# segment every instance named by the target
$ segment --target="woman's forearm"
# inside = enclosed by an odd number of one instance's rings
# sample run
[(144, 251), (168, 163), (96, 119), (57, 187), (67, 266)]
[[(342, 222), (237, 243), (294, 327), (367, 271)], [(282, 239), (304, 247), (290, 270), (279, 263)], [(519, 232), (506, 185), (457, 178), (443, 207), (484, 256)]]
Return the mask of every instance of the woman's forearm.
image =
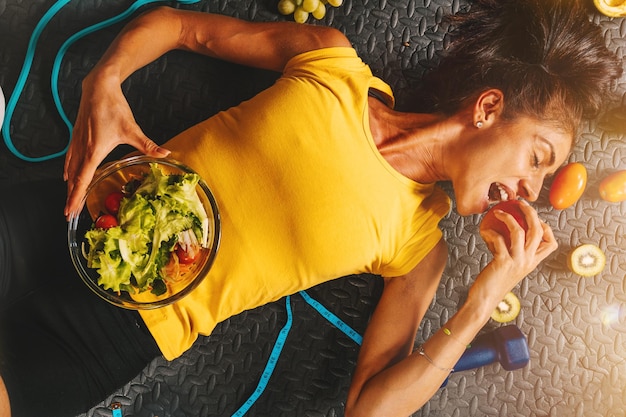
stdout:
[(391, 416), (395, 417), (410, 415), (425, 404), (438, 390), (469, 344), (483, 327), (489, 318), (490, 310), (469, 299), (444, 326), (449, 331), (449, 335), (439, 330), (422, 345), (423, 355), (416, 350), (406, 358), (371, 378), (363, 387), (353, 409), (349, 413), (349, 417), (374, 416)]
[[(422, 345), (423, 352), (416, 351), (397, 363), (367, 378), (350, 405), (349, 416), (391, 416), (395, 417), (409, 415), (423, 406), (439, 388), (466, 348), (487, 322), (491, 314), (503, 297), (557, 247), (556, 242), (550, 228), (538, 219), (536, 212), (526, 204), (524, 208), (530, 225), (528, 233), (515, 233), (515, 240), (510, 249), (506, 247), (501, 238), (494, 241), (494, 234), (486, 233), (485, 238), (490, 242), (495, 242), (494, 259), (481, 271), (470, 288), (466, 302), (444, 326), (448, 331), (439, 330)], [(512, 224), (517, 221), (502, 214), (501, 218)]]
[(110, 77), (123, 81), (133, 72), (153, 61), (170, 50), (181, 49), (242, 65), (278, 71), (282, 71), (287, 62), (295, 55), (318, 48), (337, 46), (351, 47), (350, 41), (339, 31), (329, 27), (298, 24), (291, 22), (250, 22), (222, 15), (181, 10), (165, 7), (158, 7), (147, 12), (130, 22), (117, 37), (91, 73), (93, 77)]
[(86, 79), (87, 83), (103, 79), (115, 81), (120, 84), (134, 72), (157, 59), (165, 53), (174, 49), (180, 48), (181, 28), (180, 20), (175, 18), (171, 9), (161, 7), (147, 12), (133, 20), (122, 30), (109, 47)]

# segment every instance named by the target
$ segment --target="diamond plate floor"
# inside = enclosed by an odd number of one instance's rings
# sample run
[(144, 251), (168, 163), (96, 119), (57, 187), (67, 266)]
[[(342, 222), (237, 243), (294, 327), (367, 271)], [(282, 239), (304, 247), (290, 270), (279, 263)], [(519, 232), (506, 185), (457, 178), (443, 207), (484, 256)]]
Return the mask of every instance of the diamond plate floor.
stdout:
[[(547, 198), (548, 182), (536, 206), (542, 217), (553, 226), (561, 249), (516, 288), (523, 307), (516, 323), (528, 337), (532, 360), (526, 368), (508, 373), (497, 364), (452, 375), (448, 383), (415, 416), (527, 416), (626, 417), (626, 203), (609, 204), (598, 199), (597, 186), (602, 177), (618, 169), (626, 169), (626, 78), (617, 86), (620, 99), (599, 121), (585, 125), (571, 159), (582, 162), (589, 171), (589, 184), (578, 204), (561, 212), (550, 208)], [(174, 362), (157, 360), (103, 403), (86, 412), (83, 416), (112, 416), (107, 406), (113, 401), (122, 403), (124, 416), (229, 416), (252, 394), (286, 315), (284, 300), (238, 315), (220, 325), (212, 336), (200, 339), (190, 351)], [(160, 142), (195, 123), (256, 93), (274, 81), (276, 75), (177, 52), (171, 53), (131, 77), (124, 87), (139, 121), (149, 135)], [(447, 28), (441, 22), (442, 14), (467, 7), (465, 0), (346, 0), (341, 7), (330, 9), (321, 23), (343, 30), (372, 70), (400, 93), (421, 77), (443, 47)], [(356, 344), (324, 320), (297, 295), (292, 298), (295, 324), (268, 386), (247, 416), (342, 416), (344, 400), (358, 350)], [(133, 3), (129, 0), (72, 0), (57, 14), (42, 36), (27, 83), (12, 120), (12, 136), (18, 150), (32, 157), (62, 150), (69, 134), (54, 109), (49, 84), (52, 61), (64, 40), (88, 25), (120, 13)], [(443, 324), (463, 300), (473, 277), (488, 260), (487, 250), (477, 234), (479, 216), (462, 218), (453, 213), (441, 223), (451, 250), (449, 263), (436, 298), (416, 339), (423, 340)], [(51, 0), (0, 0), (0, 84), (8, 100), (21, 70), (29, 38), (40, 17), (54, 4)], [(363, 331), (381, 289), (379, 279), (369, 276), (350, 276), (312, 289), (309, 293), (356, 329)], [(119, 25), (89, 36), (71, 47), (61, 68), (59, 81), (62, 104), (72, 121), (78, 105), (81, 80), (119, 29)], [(204, 0), (190, 8), (242, 17), (251, 20), (280, 20), (274, 0)], [(0, 183), (61, 175), (62, 159), (37, 164), (21, 161), (2, 146), (0, 150)], [(567, 271), (566, 258), (569, 249), (582, 243), (597, 243), (608, 255), (606, 271), (594, 278), (580, 278)], [(589, 9), (603, 29), (609, 47), (623, 56), (626, 46), (626, 20), (603, 17)], [(112, 158), (127, 152), (120, 148)], [(400, 105), (408, 97), (399, 95)]]

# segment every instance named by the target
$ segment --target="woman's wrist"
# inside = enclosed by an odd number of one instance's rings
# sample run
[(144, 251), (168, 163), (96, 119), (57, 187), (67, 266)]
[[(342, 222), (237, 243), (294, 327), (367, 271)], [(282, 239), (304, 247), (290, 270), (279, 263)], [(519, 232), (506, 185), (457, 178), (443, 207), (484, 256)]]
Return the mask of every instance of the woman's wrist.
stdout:
[(83, 80), (83, 86), (90, 88), (98, 88), (102, 87), (107, 88), (115, 85), (120, 86), (123, 81), (120, 69), (117, 66), (108, 64), (97, 64)]
[(477, 291), (471, 291), (474, 289), (470, 289), (468, 297), (463, 305), (459, 308), (459, 314), (468, 315), (472, 321), (479, 322), (484, 324), (488, 321), (494, 309), (501, 300), (501, 298), (497, 299), (489, 294), (484, 294)]

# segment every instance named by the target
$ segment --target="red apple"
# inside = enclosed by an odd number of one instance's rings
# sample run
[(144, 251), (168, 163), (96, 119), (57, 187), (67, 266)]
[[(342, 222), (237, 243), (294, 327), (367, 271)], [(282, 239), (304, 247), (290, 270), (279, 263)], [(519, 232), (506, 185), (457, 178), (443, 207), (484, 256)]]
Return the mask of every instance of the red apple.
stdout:
[(528, 227), (525, 216), (520, 207), (522, 201), (518, 200), (507, 200), (499, 203), (493, 206), (487, 211), (482, 220), (480, 226), (481, 231), (488, 229), (493, 230), (502, 235), (508, 247), (510, 246), (510, 233), (506, 224), (495, 217), (495, 210), (501, 210), (512, 215), (521, 227), (526, 231)]

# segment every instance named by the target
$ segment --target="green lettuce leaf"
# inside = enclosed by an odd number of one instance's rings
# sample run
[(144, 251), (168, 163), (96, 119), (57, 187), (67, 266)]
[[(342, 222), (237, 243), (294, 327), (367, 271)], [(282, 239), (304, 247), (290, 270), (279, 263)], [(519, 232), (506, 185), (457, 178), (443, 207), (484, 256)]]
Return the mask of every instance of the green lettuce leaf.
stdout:
[(179, 234), (187, 230), (192, 230), (205, 248), (208, 237), (208, 218), (196, 191), (199, 178), (196, 174), (172, 175), (164, 175), (156, 164), (151, 164), (150, 169), (132, 195), (122, 200), (118, 215), (119, 226), (105, 230), (93, 228), (85, 234), (89, 249), (87, 257), (89, 267), (96, 268), (100, 275), (98, 283), (106, 289), (122, 291), (134, 288), (140, 292), (151, 289), (155, 292), (162, 293), (165, 287), (159, 283), (164, 280), (160, 270), (168, 263)]

